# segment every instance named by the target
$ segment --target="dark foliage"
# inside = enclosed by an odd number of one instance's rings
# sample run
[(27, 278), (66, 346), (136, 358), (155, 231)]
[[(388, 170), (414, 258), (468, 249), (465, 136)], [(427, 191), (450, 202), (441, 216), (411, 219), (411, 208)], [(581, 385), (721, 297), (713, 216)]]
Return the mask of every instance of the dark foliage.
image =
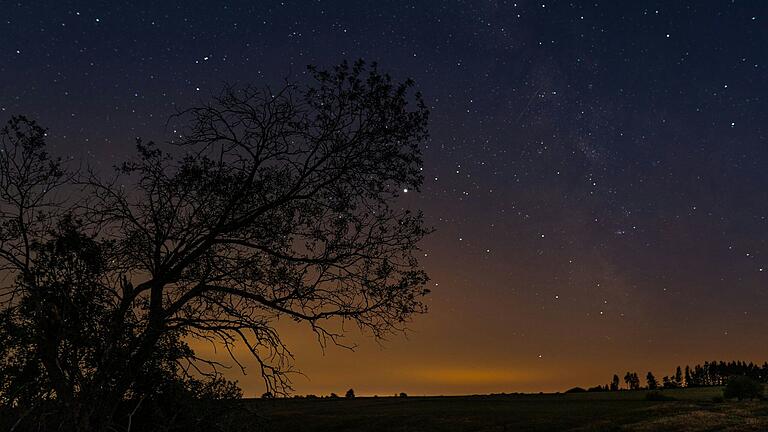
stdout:
[(762, 399), (764, 394), (763, 384), (750, 377), (741, 375), (743, 376), (734, 376), (730, 377), (723, 391), (723, 397), (726, 399), (731, 399), (735, 398), (739, 400), (748, 399)]
[(665, 389), (677, 388), (678, 387), (676, 383), (673, 378), (671, 378), (668, 376), (664, 376), (662, 379), (662, 388)]
[(614, 374), (610, 384), (610, 390), (613, 391), (618, 391), (619, 389), (619, 383), (620, 383), (618, 375)]
[[(289, 391), (293, 357), (273, 325), (279, 318), (306, 324), (322, 344), (341, 343), (345, 326), (351, 323), (377, 338), (405, 329), (411, 316), (425, 311), (426, 275), (415, 258), (418, 241), (426, 234), (421, 215), (392, 204), (402, 189), (417, 190), (422, 182), (420, 145), (427, 137), (427, 111), (419, 96), (410, 97), (411, 82), (398, 83), (372, 66), (360, 62), (324, 71), (310, 67), (308, 84), (289, 84), (278, 90), (228, 87), (209, 104), (185, 110), (171, 120), (179, 133), (166, 147), (138, 141), (136, 159), (122, 164), (110, 176), (87, 169), (75, 173), (45, 151), (45, 130), (29, 119), (14, 116), (0, 134), (0, 267), (5, 277), (0, 288), (0, 408), (21, 420), (17, 429), (98, 431), (153, 425), (153, 429), (198, 428), (217, 430), (228, 415), (199, 408), (194, 401), (224, 400), (209, 406), (218, 410), (241, 396), (236, 384), (222, 379), (220, 363), (198, 356), (186, 342), (193, 339), (217, 344), (241, 368), (236, 352), (246, 351), (257, 361), (268, 392), (280, 396)], [(210, 414), (212, 424), (199, 417)]]
[(768, 382), (768, 361), (761, 366), (751, 362), (747, 363), (742, 361), (720, 362), (713, 361), (711, 362), (706, 362), (702, 365), (696, 365), (690, 368), (690, 382), (686, 381), (687, 386), (692, 387), (718, 385), (724, 385), (730, 376), (739, 375), (749, 376), (755, 380), (762, 382)]
[(121, 398), (110, 399), (110, 390), (95, 387), (100, 381), (100, 361), (108, 355), (109, 343), (114, 344), (116, 350), (127, 350), (137, 322), (132, 317), (121, 324), (122, 333), (114, 334), (109, 312), (109, 295), (100, 284), (108, 265), (106, 248), (111, 247), (111, 242), (100, 242), (82, 233), (82, 223), (65, 216), (51, 231), (49, 240), (44, 243), (33, 243), (31, 248), (36, 258), (36, 264), (25, 277), (18, 280), (15, 306), (6, 310), (0, 332), (3, 336), (3, 367), (0, 371), (2, 403), (21, 419), (16, 430), (98, 429), (105, 426), (94, 419), (109, 417), (122, 424), (150, 425), (157, 430), (187, 430), (192, 424), (214, 430), (223, 418), (216, 405), (201, 404), (190, 417), (188, 409), (199, 401), (227, 400), (241, 398), (241, 393), (236, 384), (216, 374), (192, 376), (182, 368), (182, 361), (192, 355), (189, 347), (177, 333), (169, 332), (158, 341), (154, 350)]
[[(672, 375), (663, 377), (660, 384), (652, 372), (648, 372), (646, 376), (647, 388), (651, 390), (659, 388), (668, 389), (685, 387), (724, 386), (732, 376), (746, 376), (757, 382), (768, 383), (768, 361), (761, 366), (751, 362), (735, 361), (727, 362), (721, 361), (703, 362), (703, 365), (676, 367)], [(627, 372), (623, 378), (629, 389), (640, 389), (640, 381), (637, 373)], [(614, 391), (619, 389), (618, 375), (614, 375), (610, 384), (605, 389)], [(597, 392), (601, 386), (593, 387)]]
[(631, 390), (636, 390), (640, 388), (640, 380), (637, 373), (633, 372), (627, 372), (625, 375), (624, 380), (627, 385), (627, 388)]
[(646, 376), (647, 388), (650, 390), (654, 390), (658, 388), (658, 382), (653, 373), (649, 371)]

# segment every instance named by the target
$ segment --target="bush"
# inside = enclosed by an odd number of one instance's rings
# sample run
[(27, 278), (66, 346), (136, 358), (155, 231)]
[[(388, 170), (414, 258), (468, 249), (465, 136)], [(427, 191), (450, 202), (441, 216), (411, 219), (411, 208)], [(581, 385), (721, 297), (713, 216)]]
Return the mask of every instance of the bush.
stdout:
[(401, 392), (400, 394), (399, 392), (399, 397), (404, 398), (408, 396), (405, 392)]
[(671, 401), (676, 400), (675, 398), (670, 396), (666, 395), (659, 391), (649, 391), (649, 392), (645, 394), (645, 399), (649, 401)]
[(724, 399), (731, 399), (735, 398), (739, 400), (748, 399), (763, 399), (763, 384), (747, 376), (732, 376), (728, 381), (723, 393)]
[(345, 398), (349, 399), (354, 398), (355, 398), (355, 394), (354, 390), (350, 388), (345, 394)]

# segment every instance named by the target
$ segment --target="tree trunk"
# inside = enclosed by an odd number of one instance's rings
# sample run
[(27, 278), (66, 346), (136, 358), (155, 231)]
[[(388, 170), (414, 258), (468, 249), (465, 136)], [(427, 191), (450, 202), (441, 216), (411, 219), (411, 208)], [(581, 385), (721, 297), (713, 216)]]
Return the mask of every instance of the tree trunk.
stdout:
[(115, 416), (119, 402), (122, 398), (122, 395), (117, 395), (117, 392), (109, 392), (112, 394), (105, 394), (102, 392), (93, 392), (79, 399), (76, 403), (75, 410), (72, 411), (74, 417), (73, 421), (76, 432), (103, 432), (117, 430), (113, 427), (115, 420)]

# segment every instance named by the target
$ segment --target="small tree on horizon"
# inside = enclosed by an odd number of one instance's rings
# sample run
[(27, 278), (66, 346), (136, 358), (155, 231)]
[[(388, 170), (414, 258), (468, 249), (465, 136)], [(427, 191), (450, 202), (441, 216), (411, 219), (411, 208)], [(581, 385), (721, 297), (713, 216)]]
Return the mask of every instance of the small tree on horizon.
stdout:
[(683, 383), (683, 377), (682, 370), (680, 366), (677, 366), (675, 372), (673, 380), (676, 387), (682, 387)]
[(614, 374), (612, 380), (610, 384), (610, 391), (618, 391), (619, 389), (620, 382), (619, 378), (617, 374)]
[(664, 376), (662, 379), (662, 388), (666, 389), (669, 388), (674, 388), (676, 387), (673, 380), (668, 376)]
[(653, 373), (649, 371), (646, 376), (647, 386), (649, 390), (654, 390), (658, 388), (658, 382)]
[(355, 398), (355, 393), (353, 389), (351, 387), (345, 394), (345, 398), (350, 399)]

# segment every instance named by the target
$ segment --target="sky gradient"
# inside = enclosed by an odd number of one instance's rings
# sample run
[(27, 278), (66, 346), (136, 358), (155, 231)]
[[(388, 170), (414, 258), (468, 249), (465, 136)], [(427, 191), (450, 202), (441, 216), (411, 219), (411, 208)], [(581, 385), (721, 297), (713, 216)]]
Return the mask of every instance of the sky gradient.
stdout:
[[(431, 110), (431, 138), (424, 152), (425, 185), (420, 193), (407, 193), (403, 204), (422, 209), (436, 232), (423, 243), (423, 264), (431, 277), (430, 313), (415, 318), (410, 333), (379, 345), (352, 332), (349, 341), (360, 344), (355, 353), (331, 346), (323, 353), (307, 329), (282, 324), (302, 375), (294, 378), (297, 393), (340, 393), (352, 386), (358, 394), (450, 394), (559, 390), (607, 383), (613, 373), (672, 374), (675, 366), (713, 360), (768, 361), (768, 218), (768, 3), (760, 1), (517, 1), (363, 1), (187, 2), (6, 2), (0, 22), (0, 121), (24, 113), (47, 127), (54, 153), (72, 155), (104, 169), (133, 154), (135, 136), (161, 141), (167, 139), (166, 118), (176, 110), (205, 100), (226, 82), (279, 85), (285, 77), (302, 80), (307, 63), (327, 68), (345, 59), (376, 61), (396, 78), (413, 77)], [(254, 370), (240, 380), (247, 396), (260, 394), (262, 383)]]

